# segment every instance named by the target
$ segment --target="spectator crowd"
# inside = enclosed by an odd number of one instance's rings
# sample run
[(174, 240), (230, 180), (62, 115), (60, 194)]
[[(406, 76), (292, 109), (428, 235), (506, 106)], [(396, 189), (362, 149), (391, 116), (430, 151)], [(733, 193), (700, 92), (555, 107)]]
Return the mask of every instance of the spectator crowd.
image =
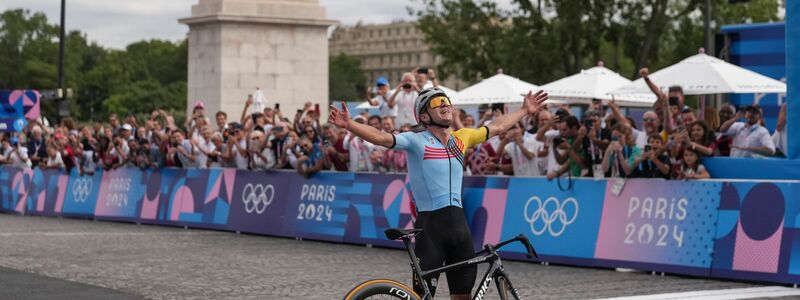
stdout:
[[(176, 124), (173, 116), (162, 110), (153, 111), (145, 121), (131, 114), (122, 119), (116, 114), (109, 115), (107, 123), (78, 124), (67, 118), (52, 128), (35, 119), (19, 134), (3, 134), (0, 152), (0, 164), (25, 168), (76, 170), (82, 174), (91, 174), (100, 168), (107, 170), (122, 167), (145, 168), (232, 168), (254, 170), (293, 169), (306, 177), (322, 170), (361, 172), (406, 172), (406, 153), (372, 144), (327, 123), (320, 114), (319, 104), (308, 102), (292, 116), (284, 114), (278, 105), (255, 111), (252, 96), (246, 100), (244, 110), (237, 120), (221, 111), (210, 115), (201, 101), (196, 102), (185, 124)], [(686, 105), (681, 87), (670, 87), (666, 94), (650, 78), (646, 67), (639, 72), (658, 98), (652, 109), (644, 113), (641, 125), (625, 115), (614, 101), (606, 102), (595, 99), (578, 118), (567, 105), (553, 106), (529, 115), (509, 131), (468, 150), (464, 164), (468, 175), (546, 176), (549, 180), (562, 176), (662, 178), (669, 179), (697, 179), (711, 176), (702, 163), (705, 157), (725, 156), (746, 158), (780, 156), (786, 152), (786, 106), (781, 107), (776, 130), (772, 134), (764, 127), (763, 112), (758, 106), (736, 107), (729, 105), (697, 112)], [(380, 111), (378, 115), (361, 114), (354, 116), (354, 121), (394, 134), (418, 129), (413, 112), (414, 102), (420, 90), (438, 85), (433, 70), (419, 69), (403, 75), (400, 83), (393, 88), (386, 79), (380, 77), (364, 98)], [(477, 120), (461, 109), (455, 109), (453, 129), (484, 126), (505, 112), (502, 104), (479, 106)]]

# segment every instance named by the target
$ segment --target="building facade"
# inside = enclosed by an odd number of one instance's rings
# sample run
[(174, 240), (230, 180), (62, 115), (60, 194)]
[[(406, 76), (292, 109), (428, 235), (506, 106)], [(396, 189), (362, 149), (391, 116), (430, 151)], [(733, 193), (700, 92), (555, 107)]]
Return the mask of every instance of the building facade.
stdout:
[[(359, 59), (361, 63), (361, 69), (366, 75), (370, 83), (374, 83), (377, 78), (382, 76), (387, 78), (394, 87), (400, 80), (403, 73), (408, 72), (417, 67), (435, 67), (439, 62), (439, 58), (430, 51), (430, 47), (424, 42), (424, 35), (416, 26), (416, 22), (399, 21), (386, 24), (345, 26), (340, 26), (336, 28), (330, 38), (329, 47), (329, 55), (334, 56), (343, 53), (349, 56)], [(465, 83), (452, 79), (443, 80), (439, 78), (441, 84), (457, 91), (466, 87)]]

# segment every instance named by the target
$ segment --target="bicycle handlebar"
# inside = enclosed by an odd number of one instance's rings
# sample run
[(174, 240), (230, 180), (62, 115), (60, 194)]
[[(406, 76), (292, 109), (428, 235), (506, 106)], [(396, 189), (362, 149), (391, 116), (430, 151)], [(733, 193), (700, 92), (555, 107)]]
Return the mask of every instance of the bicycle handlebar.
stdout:
[[(492, 247), (496, 250), (501, 248), (506, 245), (517, 241), (521, 242), (525, 247), (527, 251), (526, 257), (530, 259), (538, 256), (533, 247), (526, 236), (521, 234), (514, 238), (502, 242)], [(478, 252), (478, 254), (486, 252), (486, 249), (485, 249)]]
[(516, 237), (516, 240), (518, 240), (526, 247), (527, 251), (526, 256), (530, 259), (535, 257), (539, 258), (528, 239), (525, 235), (521, 234)]

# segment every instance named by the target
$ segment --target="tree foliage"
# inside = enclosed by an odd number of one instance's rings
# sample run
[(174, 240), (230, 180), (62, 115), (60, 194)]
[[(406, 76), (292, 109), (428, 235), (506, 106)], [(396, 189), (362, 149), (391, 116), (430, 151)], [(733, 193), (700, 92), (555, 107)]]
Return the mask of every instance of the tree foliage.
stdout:
[[(637, 77), (637, 70), (645, 65), (656, 69), (676, 62), (697, 52), (704, 42), (704, 0), (514, 0), (512, 9), (501, 9), (492, 1), (450, 0), (415, 0), (416, 4), (409, 7), (409, 12), (418, 18), (419, 26), (433, 52), (442, 58), (439, 70), (443, 75), (454, 75), (463, 80), (473, 82), (492, 74), (501, 67), (505, 72), (527, 81), (538, 83), (548, 82), (596, 65), (598, 61), (604, 61), (606, 66), (628, 77)], [(716, 34), (721, 24), (778, 21), (779, 0), (754, 0), (745, 3), (731, 4), (726, 0), (712, 0), (712, 27)]]
[(359, 100), (363, 98), (365, 88), (366, 76), (360, 68), (360, 60), (342, 53), (335, 56), (331, 56), (329, 60), (329, 91), (330, 99), (337, 101), (348, 101)]
[[(71, 114), (81, 120), (99, 120), (111, 113), (126, 114), (145, 114), (156, 108), (181, 112), (185, 110), (188, 47), (185, 40), (179, 43), (156, 40), (142, 41), (128, 45), (125, 50), (107, 49), (87, 40), (86, 36), (79, 31), (69, 31), (66, 37), (64, 65), (65, 87), (73, 89), (74, 94), (71, 104)], [(0, 13), (0, 89), (53, 89), (57, 87), (58, 41), (59, 26), (49, 23), (44, 13), (32, 13), (26, 10), (16, 9)], [(55, 117), (57, 105), (51, 101), (42, 102), (43, 114)]]

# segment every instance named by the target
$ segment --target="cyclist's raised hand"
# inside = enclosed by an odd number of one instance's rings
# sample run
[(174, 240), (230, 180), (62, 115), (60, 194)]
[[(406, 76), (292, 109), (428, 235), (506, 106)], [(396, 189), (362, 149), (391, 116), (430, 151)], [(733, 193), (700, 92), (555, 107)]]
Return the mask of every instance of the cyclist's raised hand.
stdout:
[(337, 109), (334, 105), (331, 105), (330, 108), (329, 122), (341, 128), (347, 128), (350, 120), (350, 114), (348, 108), (343, 101), (341, 104), (341, 110)]
[(524, 98), (523, 108), (527, 110), (528, 113), (534, 113), (538, 111), (545, 106), (543, 104), (548, 98), (548, 94), (543, 91), (544, 90), (540, 90), (533, 95), (531, 90)]

